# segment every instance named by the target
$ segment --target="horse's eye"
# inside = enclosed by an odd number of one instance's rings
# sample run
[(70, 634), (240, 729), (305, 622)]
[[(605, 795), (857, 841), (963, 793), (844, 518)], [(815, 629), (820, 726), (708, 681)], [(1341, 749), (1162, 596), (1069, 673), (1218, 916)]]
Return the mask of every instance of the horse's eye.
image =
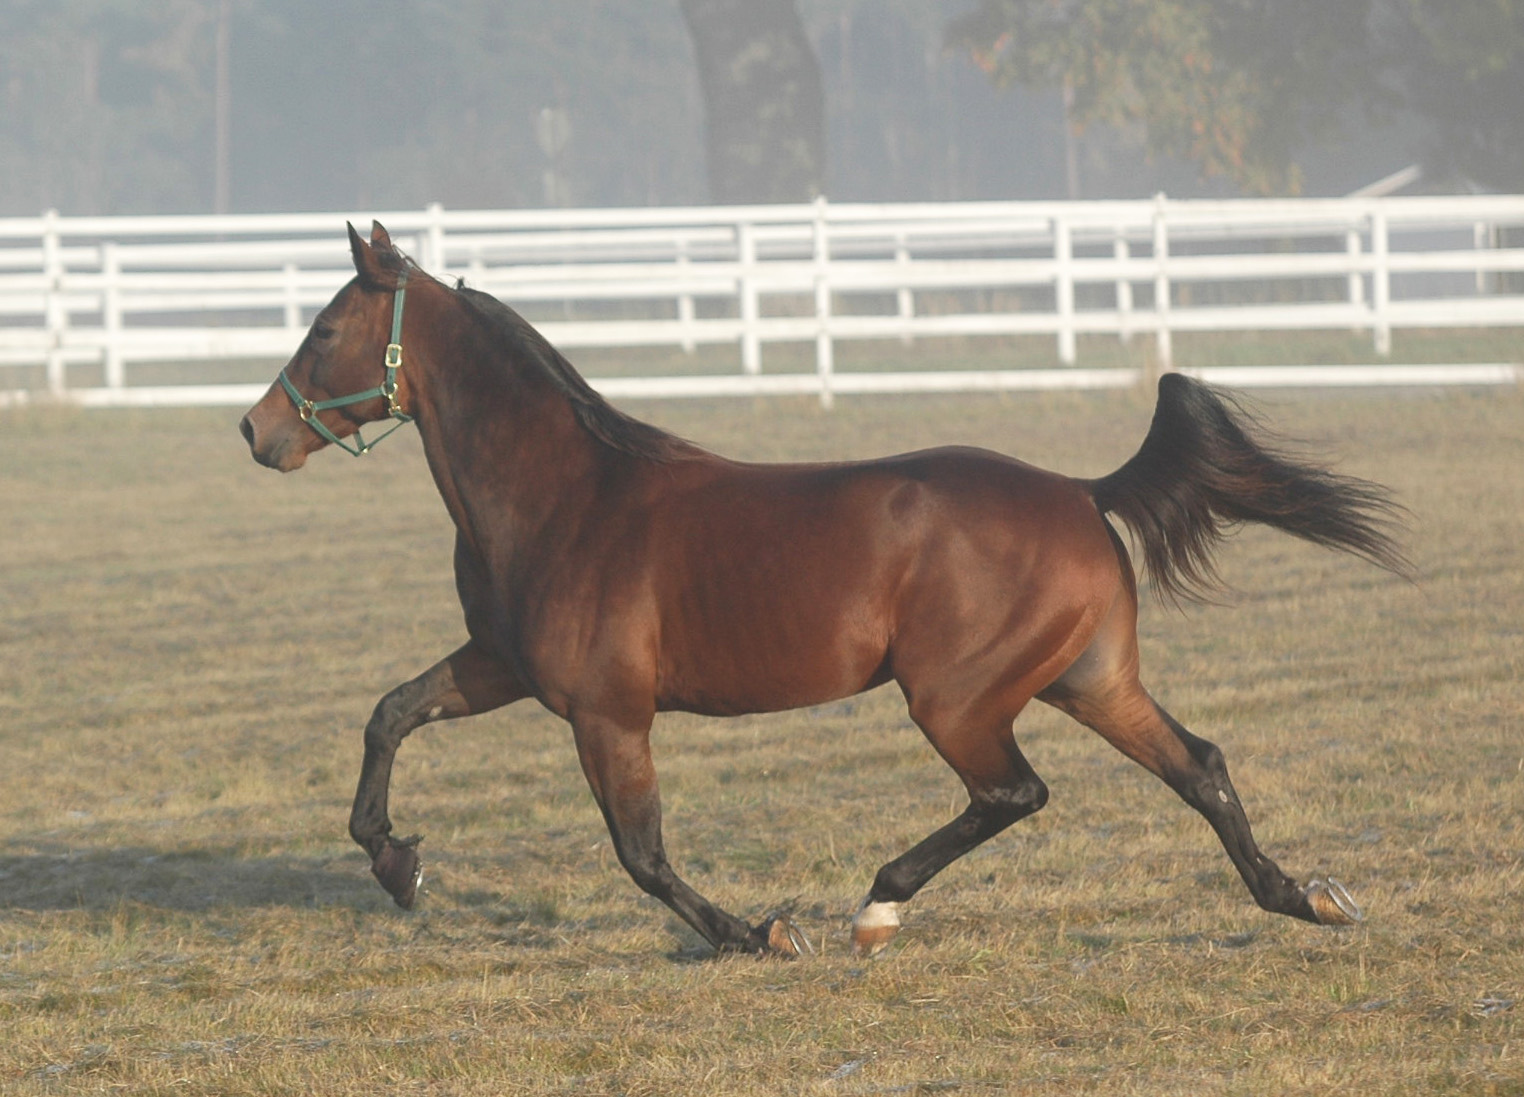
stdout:
[(319, 320), (313, 324), (311, 331), (314, 339), (325, 340), (331, 337), (333, 333), (333, 329), (331, 325), (325, 321)]

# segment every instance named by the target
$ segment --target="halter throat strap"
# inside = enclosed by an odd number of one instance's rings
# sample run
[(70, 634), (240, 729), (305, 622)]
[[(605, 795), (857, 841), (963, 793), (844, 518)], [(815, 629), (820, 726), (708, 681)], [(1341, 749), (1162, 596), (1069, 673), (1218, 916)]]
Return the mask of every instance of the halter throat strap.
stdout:
[[(401, 338), (407, 274), (405, 267), (399, 273), (393, 300), (393, 312), (390, 339), (385, 352), (385, 375), (382, 384), (350, 395), (315, 401), (302, 396), (287, 376), (284, 367), (279, 375), (279, 381), (304, 422), (324, 439), (356, 457), (363, 456), (384, 438), (412, 420), (401, 408), (397, 399), (397, 373), (403, 366)], [(379, 397), (385, 399), (390, 417), (397, 423), (367, 444), (357, 428), (354, 445), (339, 437), (318, 418), (318, 412), (360, 403)]]

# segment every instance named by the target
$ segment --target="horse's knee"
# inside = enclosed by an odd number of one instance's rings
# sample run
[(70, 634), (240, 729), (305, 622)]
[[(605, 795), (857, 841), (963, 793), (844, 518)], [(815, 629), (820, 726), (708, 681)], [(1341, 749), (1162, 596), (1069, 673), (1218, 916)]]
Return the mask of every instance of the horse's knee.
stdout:
[(1026, 800), (1022, 810), (1022, 816), (1032, 814), (1044, 808), (1049, 801), (1050, 795), (1048, 787), (1040, 778), (1033, 778), (1031, 785), (1025, 792)]
[(1031, 774), (1010, 787), (983, 792), (971, 802), (971, 810), (977, 810), (980, 829), (995, 833), (1040, 810), (1048, 803), (1050, 794), (1045, 782), (1035, 774)]
[(413, 715), (413, 706), (408, 703), (408, 683), (391, 690), (377, 702), (364, 729), (364, 740), (367, 750), (393, 750), (420, 723)]

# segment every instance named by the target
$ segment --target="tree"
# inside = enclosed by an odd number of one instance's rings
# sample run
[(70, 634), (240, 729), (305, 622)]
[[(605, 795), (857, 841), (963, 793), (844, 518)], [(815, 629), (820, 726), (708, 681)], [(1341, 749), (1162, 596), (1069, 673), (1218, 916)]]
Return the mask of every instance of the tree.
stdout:
[[(451, 206), (540, 205), (545, 164), (534, 125), (546, 108), (562, 111), (570, 126), (558, 160), (572, 202), (633, 204), (702, 201), (701, 105), (692, 75), (690, 39), (676, 4), (632, 5), (622, 0), (419, 0), (405, 4), (350, 0), (8, 0), (0, 5), (0, 214), (33, 214), (52, 206), (70, 214), (205, 211), (225, 200), (232, 210), (410, 207), (436, 200)], [(219, 81), (219, 36), (227, 47)]]
[(1075, 134), (1099, 123), (1138, 133), (1149, 153), (1193, 162), (1204, 175), (1225, 177), (1249, 192), (1294, 194), (1301, 188), (1295, 150), (1335, 128), (1349, 105), (1377, 100), (1381, 93), (1370, 64), (1370, 0), (1045, 0), (981, 0), (978, 9), (948, 25), (948, 44), (967, 50), (996, 83), (1061, 89), (1069, 124)]
[(707, 165), (712, 200), (723, 203), (799, 201), (810, 198), (823, 190), (825, 165), (824, 108), (820, 70), (792, 0), (682, 0), (681, 7), (694, 44), (705, 108)]
[(1409, 108), (1427, 121), (1431, 129), (1429, 176), (1458, 176), (1500, 190), (1524, 192), (1524, 0), (1402, 0), (1391, 57)]
[(166, 0), (150, 5), (121, 0), (23, 0), (0, 11), (0, 209), (30, 215), (50, 206), (68, 213), (129, 212), (158, 208), (207, 209), (213, 196), (202, 182), (212, 161), (211, 20), (203, 0)]

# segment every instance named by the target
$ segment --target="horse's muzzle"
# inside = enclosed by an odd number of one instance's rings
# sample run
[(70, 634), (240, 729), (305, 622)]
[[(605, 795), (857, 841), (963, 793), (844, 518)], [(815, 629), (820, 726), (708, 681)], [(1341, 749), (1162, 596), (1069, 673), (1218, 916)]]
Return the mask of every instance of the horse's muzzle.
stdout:
[(261, 430), (256, 422), (257, 405), (239, 421), (239, 430), (249, 447), (253, 459), (262, 466), (284, 472), (294, 471), (305, 463), (307, 452), (303, 446), (295, 444), (291, 432), (278, 427), (274, 430)]

